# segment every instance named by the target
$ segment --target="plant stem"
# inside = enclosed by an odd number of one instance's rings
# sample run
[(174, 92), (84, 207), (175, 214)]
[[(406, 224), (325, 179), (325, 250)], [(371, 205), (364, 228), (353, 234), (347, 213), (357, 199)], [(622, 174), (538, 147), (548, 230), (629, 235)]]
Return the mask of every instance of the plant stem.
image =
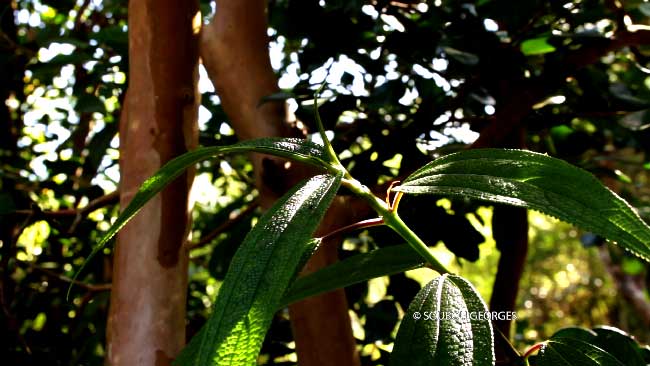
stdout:
[(326, 152), (331, 160), (334, 164), (340, 166), (342, 169), (342, 166), (335, 151), (334, 150), (325, 132), (324, 126), (321, 119), (318, 109), (318, 97), (321, 91), (325, 85), (325, 80), (322, 85), (315, 91), (314, 96), (314, 116), (317, 123), (318, 129), (325, 148)]
[(429, 250), (428, 246), (404, 223), (395, 210), (392, 210), (390, 206), (384, 201), (375, 196), (367, 187), (351, 177), (347, 170), (342, 184), (359, 196), (365, 199), (370, 205), (380, 216), (383, 220), (385, 224), (396, 232), (417, 252), (427, 261), (432, 269), (442, 274), (450, 273), (432, 254)]
[(523, 357), (527, 361), (530, 356), (537, 351), (539, 351), (543, 345), (544, 346), (546, 343), (546, 342), (542, 342), (534, 345), (527, 351), (526, 352)]
[(371, 227), (384, 225), (384, 222), (382, 218), (374, 218), (372, 219), (364, 220), (353, 224), (342, 227), (331, 232), (321, 237), (323, 241), (331, 237), (342, 234), (347, 233), (354, 230)]
[(425, 259), (426, 259), (432, 269), (442, 274), (449, 273), (449, 272), (433, 255), (426, 244), (406, 225), (395, 211), (388, 211), (388, 215), (384, 216), (384, 220), (386, 224), (406, 240), (413, 249), (417, 252)]
[(325, 149), (331, 160), (331, 172), (339, 172), (343, 174), (343, 184), (359, 196), (365, 199), (378, 214), (385, 224), (396, 232), (417, 252), (429, 263), (430, 268), (442, 274), (450, 273), (432, 254), (427, 246), (402, 220), (397, 213), (396, 209), (402, 194), (396, 196), (393, 207), (378, 198), (364, 185), (352, 177), (348, 171), (343, 167), (326, 135), (324, 127), (318, 111), (318, 95), (325, 85), (324, 82), (314, 94), (314, 114)]

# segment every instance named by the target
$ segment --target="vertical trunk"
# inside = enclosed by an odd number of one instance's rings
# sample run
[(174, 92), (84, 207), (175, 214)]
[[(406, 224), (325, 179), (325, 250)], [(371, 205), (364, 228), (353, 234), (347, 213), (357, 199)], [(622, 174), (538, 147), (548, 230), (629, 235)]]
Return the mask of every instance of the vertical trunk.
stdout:
[[(495, 206), (492, 219), (493, 235), (500, 253), (498, 267), (490, 303), (490, 311), (514, 311), (521, 277), (523, 272), (528, 250), (528, 229), (527, 210), (523, 208), (506, 206)], [(508, 337), (510, 332), (512, 320), (494, 320), (495, 326)]]
[[(215, 18), (202, 34), (201, 55), (207, 70), (219, 94), (224, 109), (228, 115), (237, 135), (242, 139), (273, 136), (289, 136), (295, 133), (288, 124), (285, 103), (271, 102), (258, 106), (261, 99), (278, 91), (277, 81), (270, 64), (268, 53), (267, 25), (264, 0), (218, 0)], [(302, 366), (319, 365), (354, 366), (360, 364), (351, 330), (346, 297), (342, 289), (289, 307), (299, 361)], [(282, 161), (273, 158), (253, 155), (253, 161), (257, 186), (260, 192), (262, 207), (268, 207), (288, 188), (307, 175), (309, 170), (294, 163), (288, 170)], [(349, 208), (349, 203), (338, 199), (326, 216), (319, 230), (325, 232), (343, 225), (352, 218), (363, 214), (362, 210), (356, 211)], [(323, 245), (307, 264), (307, 271), (321, 268), (337, 260), (337, 245)]]
[[(499, 262), (489, 306), (491, 311), (501, 312), (514, 311), (520, 282), (528, 252), (528, 223), (527, 210), (523, 208), (499, 205), (495, 205), (492, 220), (492, 229), (497, 248), (500, 252)], [(503, 105), (514, 107), (504, 109), (498, 112), (497, 121), (481, 132), (481, 137), (471, 146), (475, 148), (497, 147), (508, 148), (525, 148), (525, 130), (521, 125), (522, 121), (530, 110), (531, 103), (534, 99), (525, 93), (520, 95), (508, 96)], [(509, 365), (516, 361), (511, 356), (509, 347), (501, 342), (498, 336), (495, 350), (497, 365)], [(509, 339), (512, 320), (493, 320), (494, 327)], [(502, 86), (501, 95), (507, 95), (508, 88)], [(512, 130), (504, 129), (499, 129), (499, 126), (514, 126)], [(511, 103), (514, 99), (517, 103)]]
[[(198, 33), (200, 25), (198, 1), (142, 0), (129, 2), (129, 48), (130, 76), (128, 93), (121, 119), (120, 135), (121, 139), (121, 177), (120, 194), (122, 208), (130, 201), (142, 182), (158, 170), (164, 163), (194, 147), (197, 142), (196, 120), (200, 96), (197, 89), (198, 69)], [(136, 217), (120, 232), (115, 253), (113, 283), (107, 333), (107, 363), (116, 366), (155, 366), (168, 365), (185, 344), (185, 316), (188, 255), (184, 247), (188, 231), (188, 195), (192, 173), (183, 175), (150, 201)]]

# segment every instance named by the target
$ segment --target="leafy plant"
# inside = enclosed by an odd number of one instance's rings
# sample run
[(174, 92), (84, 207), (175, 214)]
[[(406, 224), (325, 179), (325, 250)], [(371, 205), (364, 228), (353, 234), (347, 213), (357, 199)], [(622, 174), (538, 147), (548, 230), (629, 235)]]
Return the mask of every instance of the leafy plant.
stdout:
[[(486, 305), (472, 285), (464, 279), (449, 272), (432, 254), (427, 246), (399, 217), (398, 208), (402, 194), (436, 194), (455, 195), (534, 209), (597, 233), (646, 261), (650, 260), (650, 228), (625, 201), (604, 186), (592, 175), (565, 162), (545, 155), (519, 150), (480, 149), (458, 152), (433, 161), (415, 172), (392, 191), (397, 192), (392, 202), (378, 198), (342, 166), (327, 139), (317, 111), (316, 116), (324, 146), (297, 139), (267, 139), (247, 141), (230, 146), (199, 149), (172, 160), (146, 182), (94, 250), (96, 254), (150, 199), (189, 167), (202, 160), (221, 154), (246, 151), (265, 153), (311, 164), (322, 169), (324, 173), (301, 182), (269, 209), (245, 238), (234, 258), (217, 297), (211, 318), (175, 361), (175, 365), (249, 365), (254, 364), (274, 312), (292, 302), (320, 293), (377, 277), (425, 266), (441, 274), (420, 291), (410, 305), (397, 335), (391, 363), (395, 365), (494, 365), (494, 332)], [(385, 224), (406, 240), (406, 245), (381, 249), (343, 261), (296, 281), (296, 275), (321, 240), (311, 236), (341, 185), (366, 200), (379, 216), (350, 228)], [(538, 365), (578, 364), (593, 365), (641, 365), (648, 360), (648, 350), (639, 346), (629, 337), (615, 330), (605, 328), (592, 331), (573, 329), (564, 330), (529, 350), (520, 360)], [(613, 342), (621, 347), (608, 347)]]

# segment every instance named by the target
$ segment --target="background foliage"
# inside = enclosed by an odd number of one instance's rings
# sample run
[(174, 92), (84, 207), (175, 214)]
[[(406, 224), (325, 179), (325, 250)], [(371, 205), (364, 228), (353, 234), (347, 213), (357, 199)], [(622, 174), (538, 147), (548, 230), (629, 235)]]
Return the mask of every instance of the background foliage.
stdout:
[[(605, 48), (606, 42), (629, 23), (649, 24), (650, 4), (627, 0), (621, 9), (608, 0), (510, 2), (505, 0), (449, 1), (352, 1), (278, 0), (269, 2), (271, 56), (285, 93), (272, 97), (287, 98), (298, 120), (313, 131), (311, 89), (325, 79), (330, 90), (320, 112), (345, 165), (356, 178), (372, 186), (405, 176), (435, 156), (465, 147), (498, 118), (518, 115), (526, 129), (527, 148), (559, 157), (596, 174), (637, 208), (645, 219), (650, 215), (648, 169), (650, 88), (648, 40), (607, 52), (589, 62), (579, 58), (581, 51)], [(96, 0), (67, 1), (19, 0), (0, 4), (0, 97), (4, 102), (0, 109), (0, 252), (3, 359), (19, 364), (102, 364), (112, 254), (110, 248), (85, 271), (69, 302), (64, 297), (71, 277), (117, 213), (115, 189), (119, 178), (117, 124), (128, 77), (126, 1)], [(650, 316), (618, 294), (633, 284), (647, 304), (648, 266), (617, 249), (601, 245), (602, 239), (531, 213), (531, 246), (520, 295), (514, 340), (520, 349), (566, 325), (613, 324), (649, 342)], [(250, 165), (244, 156), (233, 155), (217, 162), (201, 163), (196, 181), (193, 237), (196, 243), (191, 255), (187, 334), (193, 335), (204, 322), (235, 250), (259, 216)], [(428, 244), (436, 246), (437, 253), (489, 298), (498, 255), (491, 233), (490, 208), (471, 201), (404, 197), (399, 212)], [(346, 291), (364, 365), (386, 364), (398, 321), (427, 277), (416, 271), (349, 287)], [(212, 87), (203, 74), (199, 140), (203, 146), (231, 144), (236, 141)], [(266, 364), (293, 364), (292, 338), (286, 312), (278, 313), (264, 345), (261, 361)], [(340, 257), (402, 242), (387, 229), (377, 228), (346, 238)], [(538, 99), (530, 108), (516, 98), (530, 94)], [(205, 0), (201, 5), (207, 20), (215, 5)]]

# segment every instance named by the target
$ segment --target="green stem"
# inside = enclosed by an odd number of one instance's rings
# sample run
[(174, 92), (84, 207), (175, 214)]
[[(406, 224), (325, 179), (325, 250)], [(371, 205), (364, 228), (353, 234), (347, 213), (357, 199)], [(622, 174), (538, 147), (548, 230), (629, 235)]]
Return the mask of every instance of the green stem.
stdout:
[(442, 274), (450, 272), (433, 256), (426, 244), (404, 223), (395, 210), (386, 203), (374, 195), (368, 188), (352, 177), (348, 171), (343, 167), (326, 135), (324, 127), (318, 111), (318, 95), (325, 85), (325, 82), (314, 94), (314, 114), (325, 149), (331, 160), (330, 171), (337, 173), (339, 172), (344, 175), (343, 184), (359, 196), (365, 199), (378, 214), (385, 224), (396, 232), (417, 252), (429, 263), (429, 267)]
[(330, 158), (333, 163), (342, 167), (337, 155), (332, 146), (325, 132), (324, 126), (321, 119), (318, 109), (319, 109), (318, 102), (318, 97), (321, 91), (325, 85), (324, 81), (323, 84), (318, 88), (314, 94), (314, 116), (317, 123), (318, 129), (325, 148), (326, 152)]
[(397, 233), (417, 252), (429, 263), (430, 268), (442, 274), (450, 273), (433, 255), (429, 250), (428, 246), (406, 225), (396, 212), (391, 209), (388, 204), (377, 197), (365, 186), (356, 180), (352, 179), (347, 171), (345, 173), (346, 177), (343, 181), (343, 185), (359, 196), (365, 199), (370, 205), (382, 218), (385, 224)]

